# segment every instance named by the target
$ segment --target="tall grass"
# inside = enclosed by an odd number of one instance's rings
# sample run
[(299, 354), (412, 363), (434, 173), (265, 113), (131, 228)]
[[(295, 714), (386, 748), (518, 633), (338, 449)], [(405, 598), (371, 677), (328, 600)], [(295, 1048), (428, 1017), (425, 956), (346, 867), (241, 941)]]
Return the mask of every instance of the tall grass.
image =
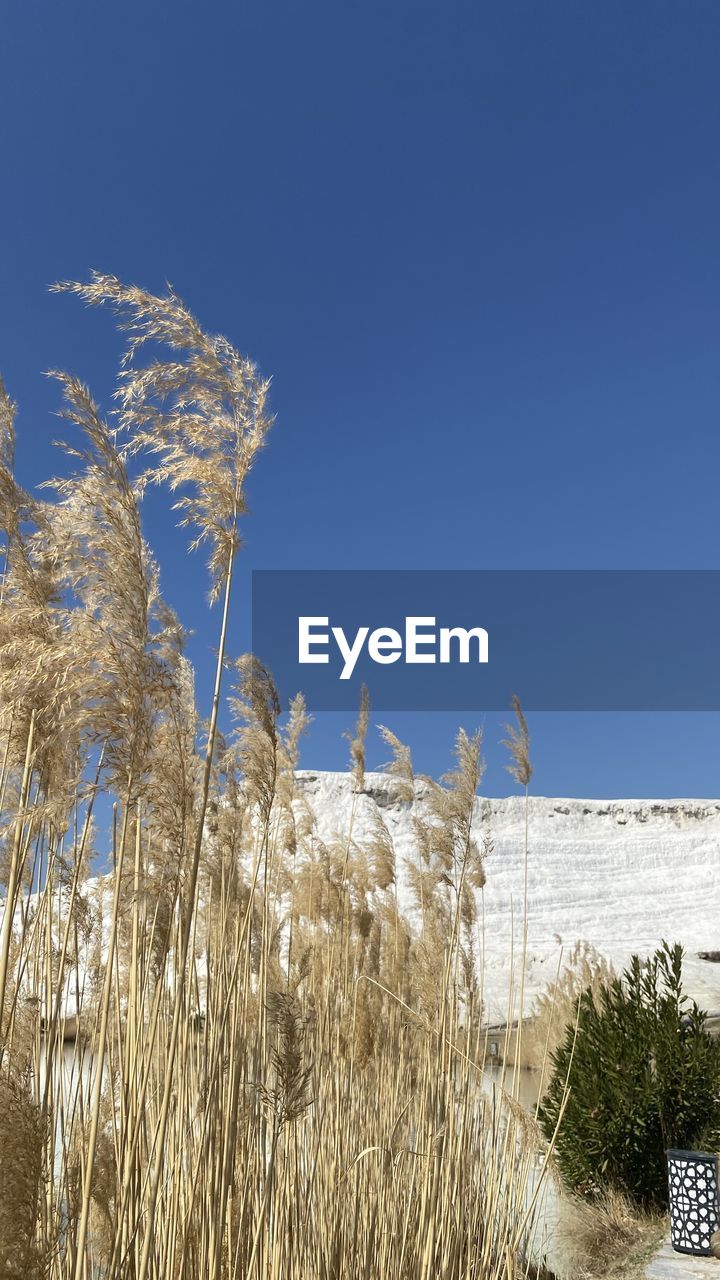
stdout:
[[(117, 312), (128, 340), (114, 415), (108, 424), (79, 380), (59, 374), (67, 432), (65, 473), (41, 497), (21, 491), (13, 475), (14, 405), (0, 393), (0, 525), (6, 533), (0, 628), (0, 875), (5, 891), (0, 948), (0, 1276), (58, 1280), (204, 1278), (507, 1278), (533, 1274), (529, 1247), (542, 1184), (540, 1134), (509, 1092), (486, 1086), (480, 967), (475, 944), (478, 891), (484, 882), (484, 845), (475, 829), (475, 797), (482, 774), (481, 739), (458, 735), (454, 767), (441, 784), (425, 783), (421, 806), (408, 751), (386, 730), (397, 798), (412, 808), (417, 847), (405, 870), (414, 909), (401, 910), (394, 843), (381, 820), (363, 843), (356, 838), (353, 813), (337, 840), (324, 843), (294, 779), (307, 713), (299, 696), (283, 719), (271, 676), (255, 658), (228, 661), (230, 605), (246, 479), (268, 432), (267, 383), (225, 340), (205, 333), (173, 292), (161, 298), (97, 275), (86, 285), (60, 286)], [(206, 722), (197, 710), (182, 625), (161, 597), (157, 567), (143, 537), (137, 498), (149, 482), (168, 486), (195, 545), (208, 547), (212, 602), (219, 601), (216, 679)], [(356, 797), (363, 791), (369, 705), (364, 697), (351, 751)], [(228, 728), (219, 729), (225, 696)]]

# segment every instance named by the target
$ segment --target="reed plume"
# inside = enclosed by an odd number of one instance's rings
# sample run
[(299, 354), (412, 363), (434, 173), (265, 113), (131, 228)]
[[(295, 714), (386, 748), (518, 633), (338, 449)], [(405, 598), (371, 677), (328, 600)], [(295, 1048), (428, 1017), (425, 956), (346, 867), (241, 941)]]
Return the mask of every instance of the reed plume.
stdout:
[(359, 713), (354, 733), (345, 735), (349, 742), (353, 776), (356, 791), (363, 791), (366, 761), (366, 741), (370, 717), (370, 698), (367, 686), (364, 683), (361, 687)]
[(506, 724), (505, 729), (508, 736), (503, 740), (503, 744), (509, 751), (512, 760), (505, 768), (522, 787), (528, 787), (533, 772), (530, 756), (530, 737), (526, 719), (524, 715), (520, 701), (517, 695), (513, 695), (511, 702), (512, 708), (516, 718), (516, 725)]
[[(354, 1280), (514, 1279), (527, 1272), (538, 1193), (538, 1135), (512, 1095), (487, 1090), (477, 916), (489, 845), (476, 797), (483, 770), (481, 735), (458, 734), (453, 767), (441, 783), (415, 776), (410, 750), (389, 729), (388, 812), (372, 817), (365, 754), (371, 706), (364, 690), (351, 745), (350, 819), (340, 831), (324, 831), (309, 780), (299, 781), (300, 743), (310, 719), (300, 695), (283, 710), (270, 672), (255, 657), (230, 657), (230, 602), (248, 475), (269, 431), (268, 381), (224, 339), (206, 333), (172, 290), (160, 297), (99, 274), (60, 289), (116, 312), (127, 342), (113, 413), (105, 417), (78, 378), (55, 374), (63, 396), (64, 472), (38, 495), (23, 492), (13, 475), (14, 405), (0, 387), (0, 515), (5, 563), (0, 618), (0, 875), (5, 893), (0, 941), (0, 1271), (34, 1280), (166, 1280), (305, 1280), (309, 1276)], [(162, 597), (159, 568), (143, 535), (141, 497), (148, 483), (166, 485), (193, 546), (208, 549), (211, 601), (221, 601), (214, 687), (205, 715), (198, 709), (182, 623)], [(394, 806), (409, 809), (415, 841), (401, 848), (395, 842)]]

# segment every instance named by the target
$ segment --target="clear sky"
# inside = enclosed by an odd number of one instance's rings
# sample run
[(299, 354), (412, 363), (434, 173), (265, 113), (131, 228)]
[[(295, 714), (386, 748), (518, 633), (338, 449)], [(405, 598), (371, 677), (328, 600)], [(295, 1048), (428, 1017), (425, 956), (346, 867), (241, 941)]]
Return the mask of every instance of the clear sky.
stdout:
[[(32, 485), (57, 465), (51, 449), (56, 391), (39, 375), (53, 365), (81, 374), (107, 406), (118, 347), (110, 317), (44, 291), (55, 278), (85, 277), (92, 266), (158, 290), (168, 278), (209, 328), (225, 333), (274, 377), (275, 433), (252, 479), (245, 551), (234, 604), (234, 646), (247, 646), (250, 568), (717, 567), (720, 361), (720, 6), (713, 0), (493, 2), (458, 0), (309, 0), (86, 3), (29, 0), (4, 7), (0, 99), (1, 156), (0, 367), (20, 408), (19, 472)], [(532, 718), (538, 791), (570, 795), (718, 795), (720, 716), (539, 715)], [(147, 533), (162, 561), (165, 592), (195, 632), (190, 648), (207, 691), (216, 621), (206, 615), (203, 559), (188, 561), (161, 499), (154, 495), (146, 512)], [(392, 727), (411, 742), (419, 769), (436, 773), (447, 766), (456, 716), (392, 716)], [(327, 715), (315, 724), (304, 751), (307, 767), (345, 767), (344, 717)], [(499, 717), (488, 716), (488, 790), (497, 794), (513, 786), (502, 770)], [(373, 735), (368, 764), (381, 763), (387, 753)]]

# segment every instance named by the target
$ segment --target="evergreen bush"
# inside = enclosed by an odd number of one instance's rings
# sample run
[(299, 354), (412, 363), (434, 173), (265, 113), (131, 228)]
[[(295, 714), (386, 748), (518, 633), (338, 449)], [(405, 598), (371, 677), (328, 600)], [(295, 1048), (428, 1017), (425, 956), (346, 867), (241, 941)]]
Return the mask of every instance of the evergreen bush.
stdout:
[(548, 1139), (554, 1133), (568, 1083), (570, 1092), (557, 1137), (556, 1153), (562, 1177), (571, 1190), (588, 1195), (612, 1188), (623, 1192), (645, 1208), (663, 1208), (667, 1203), (665, 1150), (671, 1147), (692, 1149), (716, 1146), (720, 1129), (720, 1043), (707, 1030), (707, 1015), (682, 992), (682, 946), (663, 944), (647, 962), (634, 955), (625, 973), (594, 992), (587, 990), (580, 997), (577, 1025), (571, 1024), (553, 1058), (553, 1075), (540, 1109), (540, 1121)]

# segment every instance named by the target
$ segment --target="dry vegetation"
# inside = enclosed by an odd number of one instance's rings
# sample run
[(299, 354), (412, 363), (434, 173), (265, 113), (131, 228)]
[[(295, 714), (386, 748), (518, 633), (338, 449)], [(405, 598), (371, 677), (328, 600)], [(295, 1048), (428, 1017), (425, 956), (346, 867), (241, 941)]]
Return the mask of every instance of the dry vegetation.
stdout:
[(641, 1211), (619, 1192), (608, 1190), (601, 1199), (588, 1203), (577, 1199), (568, 1202), (564, 1230), (570, 1239), (569, 1251), (574, 1259), (573, 1274), (578, 1280), (642, 1280), (650, 1257), (660, 1247), (668, 1226), (664, 1218)]
[(561, 948), (557, 976), (535, 1000), (532, 1010), (529, 1029), (525, 1033), (525, 1062), (545, 1077), (556, 1051), (564, 1040), (568, 1026), (574, 1026), (577, 1020), (580, 997), (588, 989), (595, 995), (616, 976), (611, 964), (586, 941), (578, 941), (569, 950), (565, 959)]
[[(255, 659), (228, 660), (228, 615), (247, 476), (268, 432), (267, 383), (225, 340), (205, 334), (174, 293), (158, 299), (106, 276), (63, 288), (116, 311), (128, 340), (114, 415), (106, 423), (82, 383), (61, 374), (69, 465), (42, 498), (20, 491), (13, 474), (14, 407), (3, 390), (0, 402), (0, 526), (7, 532), (0, 632), (0, 876), (5, 894), (0, 955), (0, 1276), (21, 1279), (273, 1277), (277, 1280), (495, 1278), (533, 1275), (527, 1247), (541, 1192), (543, 1165), (537, 1128), (510, 1095), (484, 1087), (481, 976), (473, 945), (477, 890), (484, 882), (484, 845), (473, 828), (474, 800), (482, 772), (479, 737), (458, 736), (454, 769), (415, 816), (416, 854), (405, 873), (415, 901), (411, 920), (398, 907), (396, 853), (382, 823), (361, 847), (350, 826), (330, 845), (317, 839), (313, 815), (295, 795), (294, 772), (307, 713), (299, 696), (283, 718), (271, 677)], [(169, 487), (193, 544), (208, 548), (212, 600), (218, 601), (217, 673), (212, 703), (200, 721), (180, 623), (160, 595), (158, 571), (142, 534), (137, 502), (148, 482)], [(409, 752), (386, 730), (398, 796), (415, 809), (415, 789)], [(356, 791), (363, 787), (367, 700), (350, 743)], [(529, 782), (526, 728), (520, 717), (513, 748), (517, 777)]]

